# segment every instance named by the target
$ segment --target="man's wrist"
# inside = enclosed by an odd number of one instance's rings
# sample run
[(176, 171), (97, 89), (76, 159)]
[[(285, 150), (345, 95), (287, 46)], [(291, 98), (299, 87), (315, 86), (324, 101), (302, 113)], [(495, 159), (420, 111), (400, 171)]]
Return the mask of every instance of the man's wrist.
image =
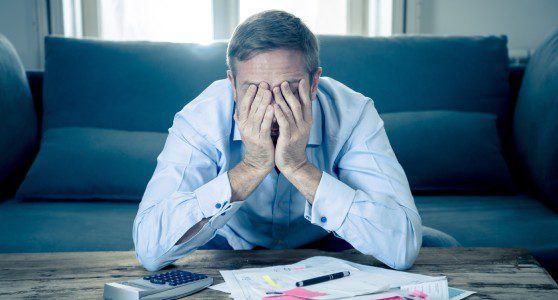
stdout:
[(259, 184), (267, 175), (271, 171), (266, 171), (265, 169), (261, 169), (253, 166), (247, 163), (242, 159), (237, 165), (228, 172), (232, 191), (231, 202), (240, 201), (246, 199), (249, 195)]
[(265, 178), (271, 171), (273, 167), (267, 168), (259, 167), (254, 165), (243, 159), (239, 164), (240, 168), (242, 169), (245, 174), (249, 174), (253, 176), (256, 176), (256, 178)]
[(285, 177), (291, 177), (295, 176), (295, 174), (304, 169), (309, 167), (311, 165), (306, 158), (305, 160), (299, 163), (295, 164), (291, 165), (293, 166), (279, 168), (282, 173), (283, 173)]
[(315, 167), (311, 162), (307, 161), (296, 168), (288, 170), (288, 173), (284, 173), (284, 175), (299, 191), (309, 202), (311, 205), (313, 202), (315, 193), (321, 179), (322, 172)]

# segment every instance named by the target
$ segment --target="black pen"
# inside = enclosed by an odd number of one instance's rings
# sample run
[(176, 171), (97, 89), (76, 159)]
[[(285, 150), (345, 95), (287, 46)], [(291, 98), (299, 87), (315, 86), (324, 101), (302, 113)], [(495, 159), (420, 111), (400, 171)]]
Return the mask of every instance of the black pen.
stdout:
[(328, 281), (345, 277), (350, 275), (350, 271), (343, 271), (345, 272), (340, 272), (309, 279), (297, 282), (296, 281), (296, 286), (299, 287), (311, 285), (320, 283)]

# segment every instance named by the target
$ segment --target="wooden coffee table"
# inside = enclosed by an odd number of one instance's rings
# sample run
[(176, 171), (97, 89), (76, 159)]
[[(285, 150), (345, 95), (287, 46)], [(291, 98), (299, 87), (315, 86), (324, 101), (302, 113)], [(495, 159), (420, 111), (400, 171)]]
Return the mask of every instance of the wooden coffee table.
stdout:
[[(12, 299), (16, 297), (35, 298), (71, 298), (75, 299), (102, 298), (104, 283), (118, 281), (145, 276), (148, 272), (140, 266), (133, 252), (72, 252), (61, 253), (0, 254), (0, 298)], [(428, 275), (446, 275), (450, 286), (478, 292), (466, 299), (558, 299), (558, 285), (525, 249), (477, 248), (423, 248), (413, 268), (407, 271)], [(382, 266), (376, 259), (353, 250), (337, 253), (314, 250), (258, 250), (254, 251), (200, 250), (178, 261), (167, 269), (180, 268), (213, 276), (216, 284), (222, 282), (219, 270), (267, 266), (293, 263), (312, 256), (323, 255), (335, 257), (363, 264)], [(208, 288), (188, 298), (203, 299), (227, 299), (229, 295)]]

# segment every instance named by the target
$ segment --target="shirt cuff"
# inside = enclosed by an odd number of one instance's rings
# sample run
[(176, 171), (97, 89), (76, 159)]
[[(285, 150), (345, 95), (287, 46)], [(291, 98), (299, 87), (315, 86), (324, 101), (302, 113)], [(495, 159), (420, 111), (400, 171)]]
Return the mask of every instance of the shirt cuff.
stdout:
[(224, 226), (233, 216), (236, 212), (241, 207), (244, 202), (245, 201), (235, 201), (235, 202), (227, 204), (227, 206), (222, 209), (219, 214), (214, 215), (210, 220), (209, 222), (211, 227), (215, 230), (217, 230)]
[(230, 202), (231, 196), (231, 191), (230, 182), (228, 176), (228, 172), (224, 172), (212, 180), (203, 185), (194, 191), (200, 210), (202, 213), (204, 218), (209, 218), (219, 213), (227, 207)]
[(306, 203), (305, 216), (312, 224), (316, 224), (329, 231), (334, 231), (340, 228), (346, 218), (355, 197), (356, 191), (344, 183), (325, 172), (322, 172), (322, 176), (314, 197), (313, 205)]

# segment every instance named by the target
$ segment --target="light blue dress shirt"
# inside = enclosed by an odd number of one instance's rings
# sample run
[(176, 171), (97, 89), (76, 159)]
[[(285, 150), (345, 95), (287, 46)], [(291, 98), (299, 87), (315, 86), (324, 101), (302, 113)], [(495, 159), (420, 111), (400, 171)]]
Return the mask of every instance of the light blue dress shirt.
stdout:
[[(158, 270), (202, 246), (217, 234), (223, 235), (234, 249), (251, 249), (257, 245), (273, 249), (294, 248), (321, 239), (330, 232), (345, 240), (362, 253), (373, 256), (392, 268), (406, 269), (412, 266), (418, 254), (422, 241), (421, 219), (417, 211), (406, 176), (391, 147), (381, 119), (372, 100), (327, 77), (319, 78), (317, 98), (313, 103), (313, 123), (306, 152), (309, 161), (322, 171), (322, 177), (316, 192), (313, 204), (309, 203), (285, 177), (273, 170), (246, 200), (230, 203), (231, 193), (228, 171), (241, 161), (245, 151), (238, 129), (233, 119), (235, 105), (232, 88), (228, 80), (220, 80), (213, 83), (195, 99), (176, 114), (163, 150), (157, 159), (157, 166), (143, 196), (133, 227), (133, 236), (137, 258), (150, 271)], [(210, 219), (193, 237), (181, 244), (175, 244), (188, 230), (204, 218)]]

